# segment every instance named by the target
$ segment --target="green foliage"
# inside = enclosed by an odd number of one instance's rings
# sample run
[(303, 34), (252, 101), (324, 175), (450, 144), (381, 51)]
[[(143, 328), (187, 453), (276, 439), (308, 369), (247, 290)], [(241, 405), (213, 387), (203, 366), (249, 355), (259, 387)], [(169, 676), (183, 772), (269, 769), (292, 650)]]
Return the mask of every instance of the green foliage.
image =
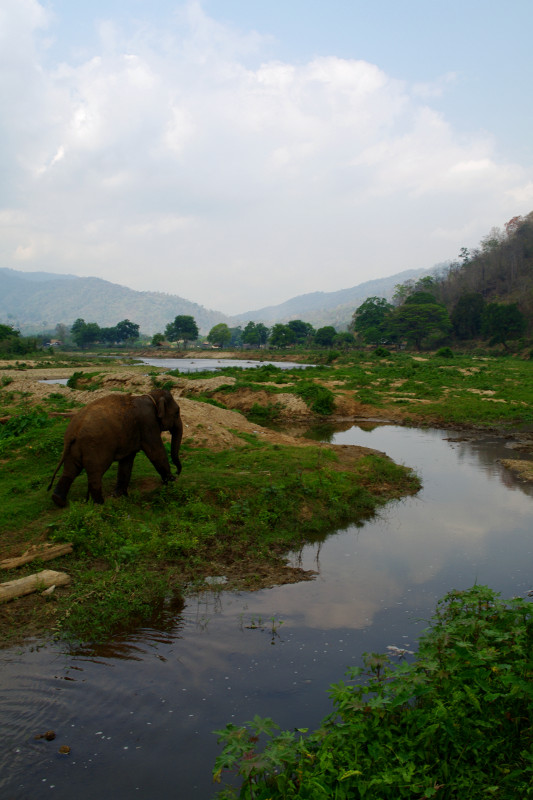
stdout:
[[(392, 305), (383, 298), (374, 296), (366, 299), (356, 310), (353, 315), (352, 322), (353, 329), (365, 339), (374, 343), (378, 343), (380, 339), (385, 335), (386, 321), (392, 310)], [(368, 335), (368, 330), (375, 331), (369, 340)]]
[(466, 293), (459, 298), (450, 316), (453, 327), (454, 334), (457, 339), (464, 340), (475, 338), (481, 334), (483, 314), (485, 303), (483, 296), (478, 293)]
[(199, 335), (198, 327), (194, 318), (190, 315), (177, 315), (173, 322), (167, 324), (165, 331), (166, 338), (170, 341), (195, 341)]
[(242, 332), (241, 337), (242, 344), (246, 344), (254, 346), (258, 346), (266, 344), (270, 333), (269, 329), (262, 323), (257, 323), (249, 321)]
[(446, 336), (451, 331), (452, 327), (446, 308), (442, 305), (436, 302), (432, 295), (424, 294), (421, 302), (417, 303), (411, 298), (420, 298), (423, 293), (417, 293), (407, 298), (413, 302), (406, 301), (404, 305), (397, 308), (391, 313), (388, 323), (389, 329), (400, 339), (404, 339), (409, 343), (420, 349), (423, 343), (431, 338)]
[(287, 325), (293, 332), (295, 335), (295, 340), (297, 344), (310, 344), (315, 334), (315, 328), (309, 323), (299, 319), (289, 320)]
[(435, 354), (435, 357), (439, 358), (443, 358), (450, 359), (454, 358), (454, 354), (451, 348), (449, 347), (445, 347), (438, 349)]
[(283, 348), (296, 343), (297, 339), (295, 332), (287, 325), (277, 323), (272, 327), (269, 339), (269, 344), (273, 347), (278, 347)]
[(219, 323), (212, 327), (207, 336), (207, 341), (215, 345), (222, 347), (226, 346), (230, 343), (232, 336), (230, 329), (226, 323)]
[(101, 373), (93, 372), (76, 371), (67, 379), (67, 387), (71, 389), (82, 389), (86, 391), (93, 391), (101, 387)]
[(265, 425), (279, 420), (283, 408), (280, 403), (268, 403), (264, 405), (253, 403), (247, 415), (248, 419), (258, 424)]
[(502, 344), (506, 346), (508, 340), (520, 338), (524, 333), (526, 326), (526, 321), (524, 316), (519, 309), (516, 303), (505, 305), (498, 303), (490, 303), (485, 306), (483, 313), (482, 328), (483, 335), (491, 339), (490, 344)]
[(336, 335), (336, 331), (333, 326), (329, 325), (330, 326), (323, 326), (317, 330), (314, 338), (315, 344), (321, 347), (331, 347), (335, 340)]
[(139, 325), (127, 319), (120, 321), (116, 326), (110, 327), (101, 327), (95, 322), (86, 323), (82, 318), (78, 318), (73, 324), (71, 328), (71, 334), (74, 341), (81, 349), (98, 342), (105, 344), (122, 344), (126, 343), (130, 344), (139, 338)]
[[(215, 760), (214, 779), (219, 782), (225, 769), (236, 773), (241, 780), (240, 799), (268, 800), (296, 798), (354, 800), (389, 800), (429, 798), (483, 800), (490, 796), (502, 800), (533, 797), (532, 719), (533, 699), (533, 616), (531, 603), (518, 599), (505, 603), (489, 588), (475, 585), (471, 590), (450, 592), (439, 602), (432, 626), (423, 636), (416, 661), (392, 666), (389, 655), (366, 654), (363, 667), (349, 670), (346, 680), (332, 684), (329, 693), (335, 709), (309, 736), (304, 728), (279, 733), (274, 721), (257, 717), (242, 726), (231, 724), (216, 732), (224, 752)], [(218, 795), (227, 798), (238, 796), (232, 788)]]
[(335, 406), (334, 395), (328, 388), (314, 382), (302, 381), (295, 390), (296, 394), (301, 397), (311, 410), (316, 413), (322, 415), (328, 415), (333, 413)]

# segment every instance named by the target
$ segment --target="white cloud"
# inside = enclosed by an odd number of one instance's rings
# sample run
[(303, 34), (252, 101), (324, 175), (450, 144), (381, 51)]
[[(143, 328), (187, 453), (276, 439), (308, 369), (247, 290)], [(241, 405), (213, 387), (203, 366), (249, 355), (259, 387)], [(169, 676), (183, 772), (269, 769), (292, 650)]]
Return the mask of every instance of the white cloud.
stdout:
[[(429, 266), (454, 255), (462, 244), (473, 246), (491, 225), (530, 210), (532, 177), (517, 164), (501, 163), (489, 135), (460, 135), (427, 101), (453, 81), (451, 75), (432, 86), (412, 86), (392, 78), (377, 66), (360, 60), (321, 57), (302, 64), (259, 60), (264, 39), (255, 32), (243, 34), (208, 18), (197, 1), (181, 6), (173, 24), (162, 31), (139, 29), (130, 41), (111, 19), (99, 26), (99, 50), (81, 62), (50, 65), (52, 51), (43, 54), (43, 31), (54, 24), (35, 0), (9, 1), (1, 12), (6, 48), (1, 57), (6, 65), (0, 80), (2, 158), (8, 180), (1, 190), (12, 221), (2, 220), (2, 265), (24, 258), (28, 269), (50, 269), (107, 277), (135, 288), (173, 292), (214, 308), (236, 313), (309, 291), (338, 289), (409, 267)], [(453, 241), (441, 232), (471, 230), (474, 241)]]

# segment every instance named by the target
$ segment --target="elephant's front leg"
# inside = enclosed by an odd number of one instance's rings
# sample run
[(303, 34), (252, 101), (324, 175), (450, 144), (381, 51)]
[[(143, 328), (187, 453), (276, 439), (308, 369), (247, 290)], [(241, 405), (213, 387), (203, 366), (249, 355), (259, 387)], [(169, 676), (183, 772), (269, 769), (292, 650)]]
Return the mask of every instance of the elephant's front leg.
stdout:
[(161, 477), (164, 483), (175, 480), (175, 478), (171, 471), (170, 465), (165, 448), (161, 440), (157, 443), (144, 443), (143, 450)]
[(114, 494), (116, 497), (127, 496), (128, 492), (128, 488), (131, 476), (134, 461), (136, 453), (134, 453), (118, 461), (118, 465), (117, 480)]

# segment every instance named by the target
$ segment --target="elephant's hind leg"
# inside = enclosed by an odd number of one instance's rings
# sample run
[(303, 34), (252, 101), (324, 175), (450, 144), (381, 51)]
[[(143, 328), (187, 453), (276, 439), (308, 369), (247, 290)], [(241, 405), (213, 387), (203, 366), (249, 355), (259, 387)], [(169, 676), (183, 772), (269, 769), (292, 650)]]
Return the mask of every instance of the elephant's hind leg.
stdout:
[(133, 465), (136, 453), (133, 453), (120, 460), (118, 463), (117, 480), (114, 494), (116, 497), (127, 496)]

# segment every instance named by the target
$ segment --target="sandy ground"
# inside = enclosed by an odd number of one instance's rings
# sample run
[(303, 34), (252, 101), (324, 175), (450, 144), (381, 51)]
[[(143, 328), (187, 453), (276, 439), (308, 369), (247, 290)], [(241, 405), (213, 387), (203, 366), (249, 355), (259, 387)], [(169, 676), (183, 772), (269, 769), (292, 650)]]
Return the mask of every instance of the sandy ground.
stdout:
[[(207, 394), (217, 397), (216, 388), (235, 382), (233, 377), (215, 376), (208, 379), (189, 380), (181, 377), (173, 379), (172, 393), (180, 405), (184, 426), (184, 440), (189, 440), (191, 445), (205, 446), (218, 450), (244, 445), (244, 440), (239, 434), (250, 434), (272, 443), (304, 446), (312, 443), (308, 440), (301, 438), (296, 430), (294, 435), (278, 432), (251, 422), (239, 411), (247, 411), (255, 403), (266, 404), (271, 401), (282, 405), (282, 418), (284, 422), (307, 423), (315, 419), (301, 399), (290, 393), (277, 394), (273, 396), (261, 391), (257, 392), (245, 390), (236, 394), (219, 395), (219, 399), (232, 408), (225, 409), (193, 399), (199, 394)], [(60, 394), (83, 405), (111, 392), (122, 391), (143, 394), (149, 392), (153, 387), (152, 378), (139, 369), (128, 369), (113, 365), (108, 368), (94, 367), (89, 370), (104, 374), (100, 376), (101, 386), (93, 391), (73, 389), (60, 384), (41, 382), (57, 378), (68, 378), (75, 370), (71, 368), (19, 369), (2, 369), (0, 376), (10, 380), (5, 390), (25, 398), (31, 403), (38, 403), (51, 394)], [(363, 406), (347, 402), (340, 397), (338, 411), (341, 416), (365, 416)]]

